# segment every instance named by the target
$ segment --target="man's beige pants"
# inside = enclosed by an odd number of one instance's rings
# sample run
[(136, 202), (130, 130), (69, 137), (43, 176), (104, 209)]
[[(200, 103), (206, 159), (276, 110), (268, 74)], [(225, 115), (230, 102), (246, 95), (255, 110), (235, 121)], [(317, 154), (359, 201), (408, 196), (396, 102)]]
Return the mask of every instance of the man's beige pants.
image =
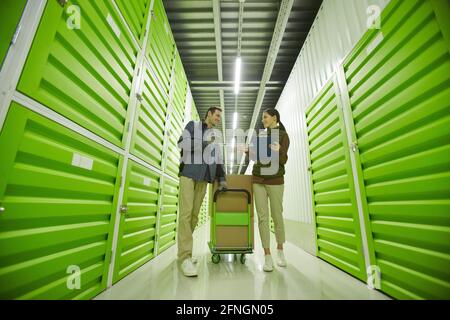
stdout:
[(253, 194), (258, 216), (259, 231), (263, 248), (270, 249), (270, 240), (269, 211), (268, 200), (270, 200), (270, 211), (274, 224), (276, 240), (278, 244), (283, 244), (285, 241), (285, 233), (283, 215), (282, 217), (283, 209), (283, 201), (284, 185), (275, 185), (253, 184)]
[(198, 222), (198, 216), (207, 188), (207, 181), (194, 181), (193, 179), (182, 176), (180, 178), (179, 203), (179, 213), (178, 236), (177, 235), (178, 243), (178, 259), (182, 261), (192, 256), (193, 238), (193, 233)]

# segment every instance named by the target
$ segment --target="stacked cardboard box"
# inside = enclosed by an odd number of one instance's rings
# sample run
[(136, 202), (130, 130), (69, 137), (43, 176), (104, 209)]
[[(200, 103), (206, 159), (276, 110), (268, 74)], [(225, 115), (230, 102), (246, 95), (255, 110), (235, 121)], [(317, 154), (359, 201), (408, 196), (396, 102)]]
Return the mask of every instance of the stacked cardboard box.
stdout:
[[(253, 248), (254, 220), (254, 211), (252, 187), (252, 175), (228, 175), (226, 179), (227, 181), (228, 189), (245, 189), (250, 193), (251, 197), (250, 209), (251, 223), (251, 244), (249, 244), (248, 233), (248, 226), (214, 226), (212, 218), (211, 220), (211, 228), (215, 228), (216, 240), (216, 249), (225, 248), (246, 248), (250, 247)], [(247, 205), (248, 205), (246, 193), (240, 193), (228, 192), (218, 196), (216, 204), (216, 212), (248, 212)], [(214, 194), (218, 188), (218, 183), (216, 182), (211, 189), (210, 200), (210, 215), (214, 214), (212, 208)]]

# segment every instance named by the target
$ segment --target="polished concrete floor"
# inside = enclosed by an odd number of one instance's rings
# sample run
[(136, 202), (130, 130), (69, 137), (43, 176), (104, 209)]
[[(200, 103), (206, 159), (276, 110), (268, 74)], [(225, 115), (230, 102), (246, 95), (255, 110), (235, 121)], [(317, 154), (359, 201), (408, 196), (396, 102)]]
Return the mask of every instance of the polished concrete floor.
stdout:
[[(260, 244), (258, 231), (255, 227), (255, 253), (247, 256), (247, 260), (244, 266), (231, 255), (223, 255), (220, 264), (212, 264), (207, 243), (209, 239), (209, 226), (205, 225), (194, 232), (194, 255), (199, 258), (198, 266), (199, 276), (195, 278), (188, 278), (182, 275), (179, 265), (176, 260), (176, 245), (132, 273), (95, 298), (98, 299), (159, 299), (176, 300), (180, 299), (191, 300), (225, 300), (229, 299), (238, 300), (264, 300), (279, 299), (283, 300), (298, 299), (365, 299), (390, 299), (381, 293), (370, 289), (362, 282), (308, 253), (288, 241), (285, 245), (285, 253), (288, 264), (287, 268), (275, 267), (274, 271), (270, 273), (262, 272), (263, 256), (263, 251)], [(275, 240), (272, 234), (272, 245), (275, 249)]]

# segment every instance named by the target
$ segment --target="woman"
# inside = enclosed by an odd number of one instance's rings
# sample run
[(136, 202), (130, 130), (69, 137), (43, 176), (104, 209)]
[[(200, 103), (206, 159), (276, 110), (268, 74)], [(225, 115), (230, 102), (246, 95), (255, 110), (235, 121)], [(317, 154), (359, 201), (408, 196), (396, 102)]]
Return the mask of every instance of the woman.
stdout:
[[(268, 199), (270, 202), (270, 212), (274, 223), (277, 245), (277, 264), (281, 267), (287, 266), (283, 251), (283, 244), (285, 241), (284, 221), (282, 216), (283, 210), (284, 177), (285, 171), (285, 165), (288, 158), (287, 154), (289, 146), (289, 137), (284, 126), (280, 120), (280, 115), (278, 111), (274, 109), (268, 109), (263, 112), (262, 121), (265, 129), (264, 133), (258, 135), (257, 140), (257, 148), (251, 148), (249, 153), (250, 159), (255, 161), (253, 168), (253, 192), (259, 223), (259, 230), (262, 244), (265, 254), (265, 259), (263, 270), (267, 272), (273, 271), (273, 261), (271, 256), (270, 247), (269, 212)], [(265, 161), (262, 157), (266, 157)]]

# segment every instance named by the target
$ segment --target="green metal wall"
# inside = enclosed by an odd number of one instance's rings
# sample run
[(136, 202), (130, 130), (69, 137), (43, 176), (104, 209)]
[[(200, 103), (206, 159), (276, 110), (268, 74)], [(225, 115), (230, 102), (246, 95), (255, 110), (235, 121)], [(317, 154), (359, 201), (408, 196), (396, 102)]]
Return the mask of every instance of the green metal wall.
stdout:
[(178, 196), (179, 188), (178, 183), (175, 182), (166, 178), (165, 178), (162, 184), (162, 195), (160, 205), (160, 223), (158, 233), (158, 254), (164, 251), (174, 244), (176, 239), (176, 225), (178, 210)]
[(150, 12), (150, 8), (151, 0), (115, 0), (115, 2), (119, 8), (120, 12), (124, 17), (135, 38), (139, 43), (141, 47), (144, 41), (145, 32), (147, 17)]
[[(366, 237), (360, 239), (367, 244), (366, 260), (360, 261), (361, 271), (364, 261), (370, 268), (367, 272), (376, 288), (397, 299), (450, 299), (450, 71), (449, 37), (450, 5), (444, 0), (425, 0), (410, 1), (392, 0), (381, 15), (381, 29), (370, 29), (337, 70), (333, 82), (324, 89), (307, 112), (308, 129), (312, 167), (315, 211), (317, 216), (317, 239), (319, 256), (346, 271), (347, 267), (323, 255), (323, 228), (337, 229), (346, 227), (350, 230), (349, 216), (342, 205), (337, 206), (336, 188), (351, 185), (351, 181), (356, 176), (357, 186), (351, 193), (361, 200), (360, 213), (362, 221), (356, 220), (358, 209), (353, 205), (353, 227), (363, 229)], [(344, 150), (329, 152), (342, 143), (336, 138), (333, 142), (331, 131), (337, 132), (339, 126), (343, 136)], [(338, 178), (328, 173), (327, 163), (352, 179)], [(349, 155), (354, 161), (354, 167), (342, 163)], [(327, 244), (334, 256), (343, 251)], [(330, 107), (331, 95), (338, 96), (337, 102)], [(338, 120), (336, 113), (343, 113)], [(324, 183), (319, 178), (329, 179)], [(334, 87), (336, 92), (328, 93)]]
[[(438, 1), (393, 1), (386, 9), (383, 15), (381, 30), (369, 32), (362, 40), (344, 63), (345, 81), (349, 98), (346, 108), (354, 121), (350, 125), (352, 134), (358, 145), (357, 162), (363, 188), (362, 196), (367, 220), (372, 263), (381, 269), (381, 290), (396, 298), (409, 299), (450, 299), (450, 71), (449, 41), (445, 38), (439, 19), (435, 16), (445, 12), (445, 2)], [(380, 37), (384, 38), (377, 47), (372, 45)]]
[[(178, 206), (178, 171), (179, 153), (175, 145), (184, 123), (187, 81), (161, 1), (141, 0), (132, 2), (120, 0), (72, 0), (63, 5), (56, 1), (48, 1), (18, 84), (17, 90), (32, 99), (23, 106), (13, 101), (0, 135), (0, 206), (6, 210), (0, 214), (0, 299), (89, 299), (106, 289), (109, 281), (116, 282), (175, 243)], [(81, 267), (80, 288), (71, 289), (67, 284), (72, 275), (66, 268), (73, 265)], [(68, 21), (77, 23), (73, 5), (80, 9), (80, 28), (68, 28)], [(87, 130), (77, 134), (77, 124)], [(63, 125), (50, 120), (61, 117)], [(48, 112), (47, 108), (59, 113), (58, 117)], [(149, 26), (148, 38), (144, 37)], [(170, 147), (170, 154), (163, 153)], [(127, 206), (128, 211), (118, 209)]]
[(331, 80), (322, 90), (306, 112), (306, 116), (309, 147), (310, 166), (312, 175), (313, 205), (316, 219), (317, 255), (323, 259), (362, 280), (366, 280), (364, 257), (362, 249), (361, 234), (351, 167), (348, 151), (348, 147), (343, 120), (343, 115), (336, 91), (336, 86)]
[(154, 0), (154, 3), (152, 11), (152, 18), (151, 27), (149, 33), (149, 41), (146, 50), (146, 56), (156, 74), (157, 74), (168, 94), (169, 91), (172, 66), (172, 54), (174, 47), (174, 40), (171, 32), (170, 27), (163, 5), (162, 0)]
[[(71, 16), (57, 1), (48, 1), (18, 86), (18, 90), (114, 144), (123, 147), (125, 142), (125, 123), (128, 116), (131, 86), (137, 55), (137, 48), (133, 46), (132, 37), (127, 31), (110, 0), (89, 1), (83, 0), (78, 1), (72, 0), (66, 6), (75, 5), (80, 7), (80, 29), (70, 29), (67, 24)], [(107, 21), (113, 21), (114, 29)]]
[(121, 214), (117, 255), (114, 271), (114, 282), (119, 280), (149, 260), (154, 257), (155, 240), (158, 206), (158, 201), (160, 185), (160, 177), (157, 173), (142, 166), (131, 160), (128, 164), (125, 186), (125, 190), (122, 205), (127, 206), (128, 210)]
[[(119, 179), (122, 160), (119, 155), (13, 102), (0, 136), (0, 202), (5, 211), (0, 216), (0, 297), (4, 299), (86, 299), (94, 296), (106, 288), (106, 278), (110, 259), (113, 224), (117, 204), (116, 199), (119, 189)], [(67, 268), (73, 265), (81, 269), (80, 289), (69, 289), (67, 285), (69, 273)]]
[(131, 153), (157, 168), (161, 168), (163, 155), (163, 149), (167, 111), (168, 97), (157, 78), (149, 67), (145, 66), (143, 80), (142, 100), (139, 104), (135, 120), (133, 137), (131, 147)]

